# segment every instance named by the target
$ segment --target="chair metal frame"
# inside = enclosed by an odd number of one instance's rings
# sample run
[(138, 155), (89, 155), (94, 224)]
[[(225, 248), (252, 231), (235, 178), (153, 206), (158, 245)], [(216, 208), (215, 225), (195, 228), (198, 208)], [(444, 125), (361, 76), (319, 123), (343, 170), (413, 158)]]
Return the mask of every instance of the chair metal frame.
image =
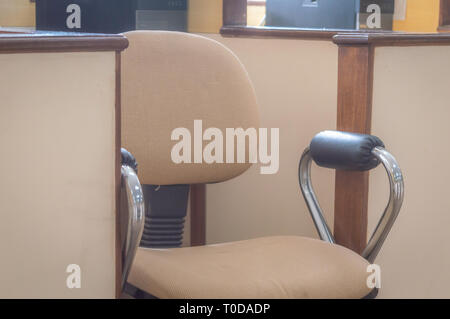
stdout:
[(125, 188), (127, 197), (128, 207), (128, 224), (122, 263), (123, 266), (122, 271), (122, 281), (121, 283), (122, 291), (125, 286), (137, 249), (138, 249), (140, 240), (143, 232), (145, 221), (145, 212), (144, 197), (141, 185), (134, 169), (127, 165), (122, 165), (121, 168), (122, 180), (122, 184)]
[[(383, 165), (388, 175), (390, 186), (390, 195), (388, 203), (366, 247), (362, 253), (362, 257), (372, 263), (374, 262), (398, 215), (402, 206), (404, 195), (404, 185), (402, 172), (394, 156), (381, 147), (375, 147), (371, 152)], [(334, 238), (326, 221), (314, 191), (311, 178), (311, 167), (313, 160), (308, 146), (304, 151), (300, 160), (298, 174), (300, 187), (308, 208), (311, 215), (320, 238), (325, 241), (331, 243), (336, 243)]]
[[(390, 195), (388, 203), (367, 245), (362, 254), (363, 257), (372, 263), (378, 254), (388, 234), (398, 215), (403, 202), (404, 192), (403, 176), (400, 168), (394, 157), (387, 151), (383, 148), (377, 147), (372, 150), (372, 154), (382, 163), (388, 175), (390, 186)], [(128, 223), (123, 258), (122, 289), (124, 289), (143, 232), (145, 221), (145, 208), (143, 191), (135, 170), (129, 165), (124, 164), (121, 166), (122, 184), (125, 190), (128, 204)], [(298, 174), (300, 187), (308, 208), (320, 237), (324, 241), (335, 244), (335, 240), (329, 227), (324, 217), (313, 188), (311, 177), (311, 168), (313, 160), (308, 146), (303, 153), (299, 163), (299, 170)]]

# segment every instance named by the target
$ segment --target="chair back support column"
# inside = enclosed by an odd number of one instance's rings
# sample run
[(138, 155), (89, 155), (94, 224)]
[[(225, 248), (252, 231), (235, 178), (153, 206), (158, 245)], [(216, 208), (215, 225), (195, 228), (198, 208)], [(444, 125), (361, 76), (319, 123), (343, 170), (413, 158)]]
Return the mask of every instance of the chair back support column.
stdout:
[(191, 246), (200, 246), (206, 244), (206, 184), (193, 184), (190, 188), (190, 222)]

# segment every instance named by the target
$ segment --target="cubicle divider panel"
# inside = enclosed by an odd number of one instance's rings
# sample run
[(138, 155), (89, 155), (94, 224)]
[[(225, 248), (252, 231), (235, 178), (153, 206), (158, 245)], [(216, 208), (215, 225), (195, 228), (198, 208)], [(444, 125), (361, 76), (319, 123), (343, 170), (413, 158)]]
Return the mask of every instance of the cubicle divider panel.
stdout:
[[(116, 270), (120, 272), (120, 260), (116, 258), (118, 253), (116, 239), (117, 192), (120, 181), (120, 130), (120, 99), (118, 95), (117, 54), (128, 45), (123, 36), (73, 35), (55, 34), (0, 35), (0, 100), (0, 136), (2, 148), (5, 152), (1, 158), (0, 205), (0, 248), (2, 252), (0, 296), (7, 298), (113, 298), (117, 296)], [(72, 274), (81, 280), (72, 281)]]

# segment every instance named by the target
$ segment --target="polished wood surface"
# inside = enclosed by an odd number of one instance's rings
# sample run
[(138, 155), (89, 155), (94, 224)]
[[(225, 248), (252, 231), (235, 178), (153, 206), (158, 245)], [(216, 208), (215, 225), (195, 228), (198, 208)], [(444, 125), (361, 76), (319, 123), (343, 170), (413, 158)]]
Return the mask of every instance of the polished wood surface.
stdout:
[[(301, 39), (324, 40), (332, 41), (339, 45), (366, 45), (371, 44), (375, 46), (405, 46), (428, 45), (450, 45), (450, 34), (440, 33), (410, 33), (389, 31), (369, 30), (364, 30), (360, 31), (354, 30), (330, 29), (327, 30), (296, 28), (264, 27), (250, 26), (241, 26), (225, 25), (220, 30), (221, 36), (232, 37), (246, 37), (269, 38), (286, 38)], [(446, 25), (441, 28), (447, 28)]]
[(236, 37), (240, 36), (244, 37), (279, 38), (310, 39), (332, 41), (334, 36), (339, 35), (377, 34), (382, 36), (385, 35), (403, 35), (406, 33), (393, 31), (368, 30), (370, 29), (361, 30), (335, 29), (319, 29), (297, 28), (266, 26), (225, 25), (220, 30), (221, 36)]
[(415, 46), (438, 45), (450, 45), (450, 34), (440, 33), (412, 33), (390, 32), (385, 32), (381, 33), (377, 32), (362, 32), (358, 33), (340, 33), (334, 36), (333, 37), (333, 42), (341, 46), (346, 45), (354, 46), (357, 45), (371, 45), (379, 47), (380, 46)]
[(32, 33), (4, 33), (0, 34), (0, 53), (33, 52), (70, 52), (93, 51), (122, 51), (128, 47), (128, 40), (123, 35), (103, 34), (72, 33), (64, 32), (36, 32)]
[(238, 26), (224, 25), (220, 31), (221, 35), (226, 36), (234, 36), (257, 37), (274, 38), (272, 37), (281, 38), (289, 38), (308, 39), (327, 40), (331, 41), (333, 36), (344, 30), (331, 30), (323, 31), (325, 30), (303, 29), (288, 28), (268, 27)]
[[(373, 67), (374, 51), (372, 46), (339, 46), (338, 83), (337, 130), (370, 134), (371, 126), (372, 102)], [(368, 204), (368, 197), (369, 185), (368, 172), (342, 171), (337, 170), (335, 184), (335, 208), (334, 235), (338, 243), (359, 253), (365, 248), (367, 240)]]
[(190, 229), (191, 235), (191, 246), (197, 246), (206, 244), (206, 184), (195, 184), (190, 186), (190, 221), (191, 225)]

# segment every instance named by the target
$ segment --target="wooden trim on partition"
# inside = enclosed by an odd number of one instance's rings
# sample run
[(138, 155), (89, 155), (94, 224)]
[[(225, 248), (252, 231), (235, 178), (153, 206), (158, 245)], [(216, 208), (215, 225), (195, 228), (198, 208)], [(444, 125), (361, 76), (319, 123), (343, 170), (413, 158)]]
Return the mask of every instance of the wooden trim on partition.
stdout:
[[(371, 130), (372, 98), (374, 53), (373, 45), (364, 45), (350, 46), (339, 46), (338, 83), (337, 130), (369, 134)], [(337, 170), (335, 184), (335, 204), (334, 233), (337, 243), (351, 249), (360, 254), (365, 247), (367, 242), (368, 204), (369, 178), (369, 172), (345, 171)]]
[(253, 37), (276, 38), (284, 38), (307, 39), (326, 40), (331, 41), (333, 36), (341, 32), (336, 30), (326, 30), (328, 31), (309, 29), (283, 28), (275, 27), (264, 27), (242, 26), (231, 26), (225, 25), (221, 28), (220, 32), (222, 36), (238, 36)]
[(366, 46), (370, 45), (378, 47), (387, 46), (416, 46), (439, 45), (450, 45), (450, 34), (442, 33), (414, 33), (392, 32), (362, 32), (358, 33), (352, 32), (354, 33), (339, 33), (333, 37), (333, 42), (340, 46), (350, 45), (351, 46), (357, 46), (359, 45)]
[(121, 239), (120, 235), (121, 231), (120, 222), (121, 222), (120, 213), (120, 203), (121, 181), (121, 52), (116, 50), (115, 57), (115, 77), (116, 86), (115, 91), (115, 127), (116, 125), (115, 134), (115, 193), (116, 197), (115, 206), (115, 295), (119, 299), (122, 292), (122, 254)]
[(45, 52), (71, 52), (94, 51), (122, 51), (128, 47), (128, 40), (123, 35), (105, 34), (86, 34), (63, 32), (37, 32), (33, 33), (5, 33), (0, 35), (0, 53)]
[(223, 0), (223, 25), (230, 26), (237, 26), (235, 25), (243, 26), (247, 26), (247, 0)]
[[(363, 30), (359, 31), (355, 30), (339, 29), (330, 29), (324, 30), (320, 29), (298, 28), (277, 27), (267, 26), (233, 26), (225, 25), (221, 28), (220, 32), (222, 36), (235, 37), (239, 36), (246, 37), (277, 38), (308, 39), (332, 41), (334, 36), (341, 35), (357, 36), (362, 35), (364, 40), (365, 34), (394, 35), (400, 35), (405, 33), (391, 31), (369, 30)], [(336, 40), (339, 41), (340, 37)]]
[(438, 45), (450, 45), (450, 33), (409, 33), (389, 31), (369, 30), (363, 30), (359, 31), (353, 30), (331, 29), (326, 30), (297, 28), (269, 27), (245, 26), (234, 26), (224, 25), (220, 31), (221, 35), (231, 37), (235, 36), (269, 38), (283, 38), (304, 39), (331, 40), (336, 44), (341, 46), (346, 45), (357, 46), (355, 45), (392, 46), (415, 46)]
[(198, 246), (206, 244), (206, 184), (194, 184), (190, 186), (190, 218), (191, 246)]

